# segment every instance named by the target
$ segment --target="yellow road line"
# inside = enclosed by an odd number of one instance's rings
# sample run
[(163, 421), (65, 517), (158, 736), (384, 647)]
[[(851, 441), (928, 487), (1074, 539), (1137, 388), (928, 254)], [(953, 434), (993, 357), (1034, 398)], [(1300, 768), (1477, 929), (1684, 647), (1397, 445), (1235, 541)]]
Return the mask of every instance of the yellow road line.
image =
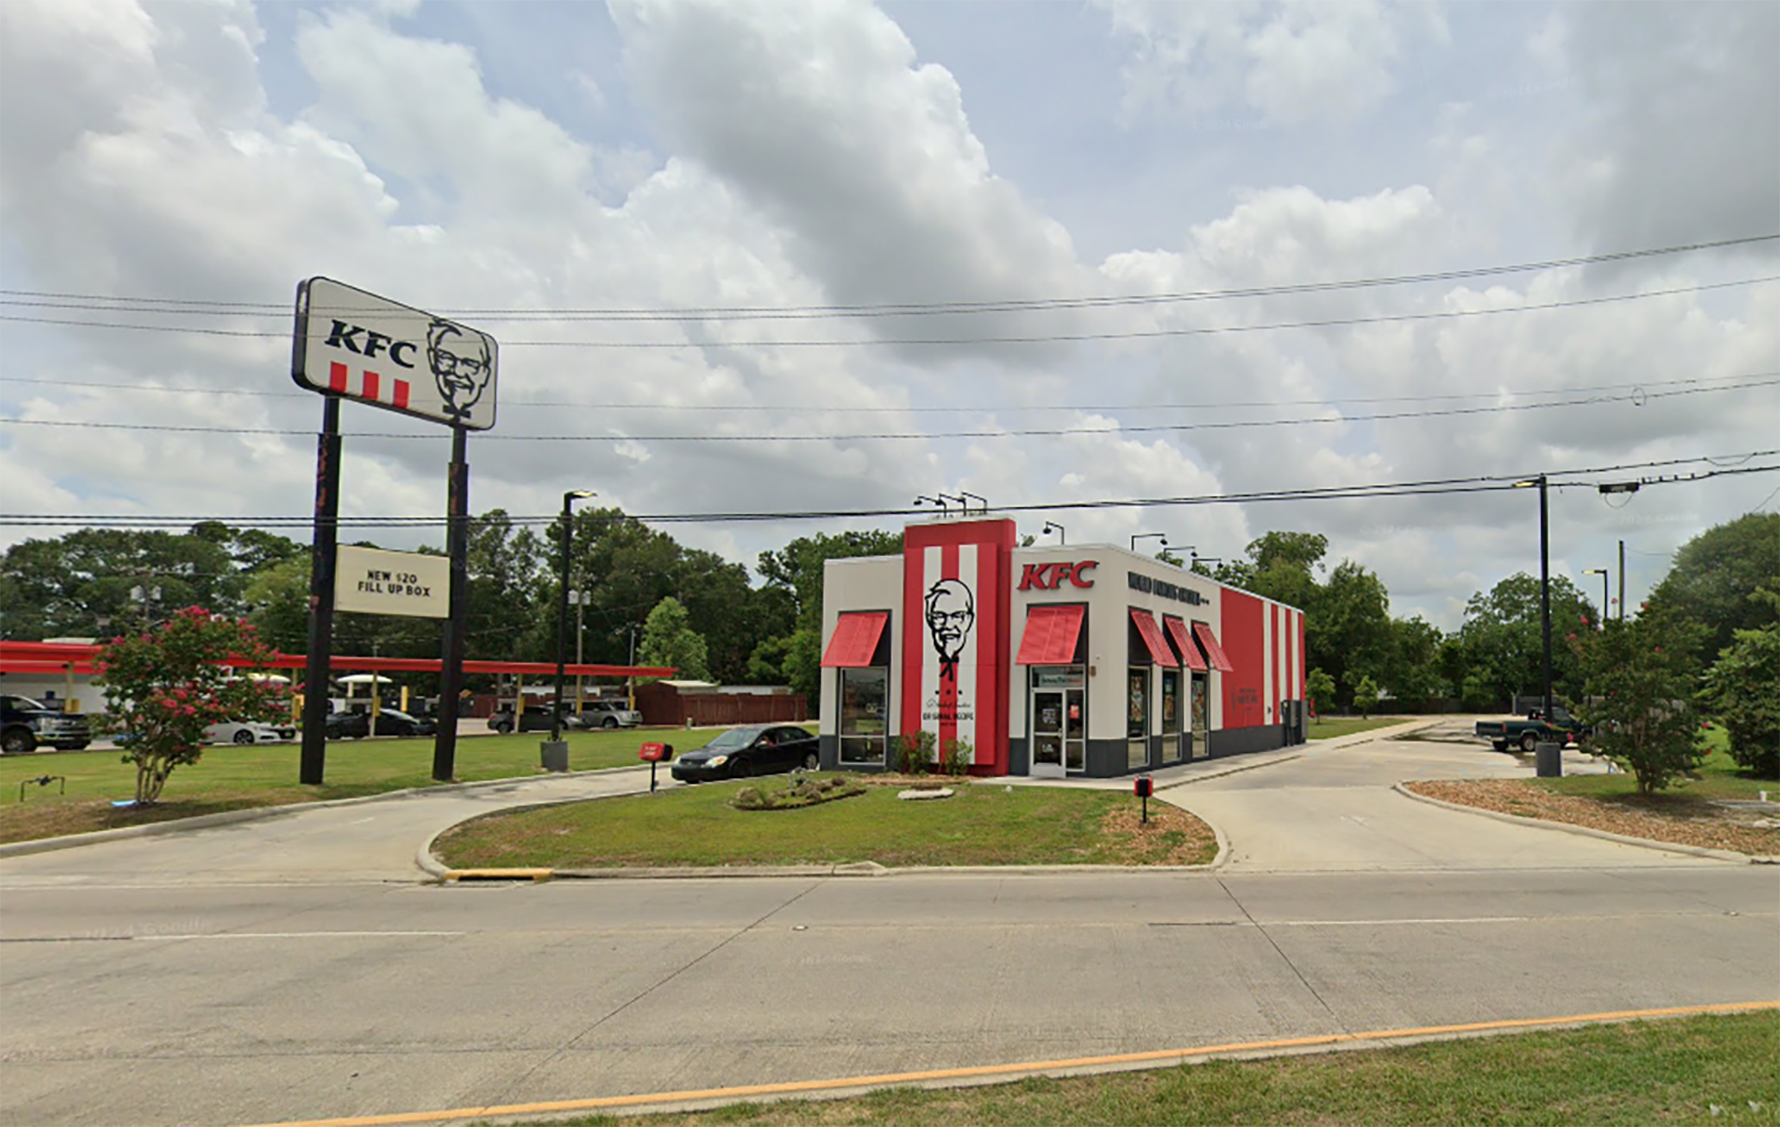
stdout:
[(542, 1113), (597, 1110), (622, 1107), (817, 1092), (841, 1089), (1046, 1072), (1367, 1041), (1646, 1018), (1780, 1009), (1780, 1000), (1658, 1008), (1323, 1035), (1054, 1060), (847, 1077), (841, 1078), (630, 1095), (260, 1124), (253, 1127), (367, 1127)]

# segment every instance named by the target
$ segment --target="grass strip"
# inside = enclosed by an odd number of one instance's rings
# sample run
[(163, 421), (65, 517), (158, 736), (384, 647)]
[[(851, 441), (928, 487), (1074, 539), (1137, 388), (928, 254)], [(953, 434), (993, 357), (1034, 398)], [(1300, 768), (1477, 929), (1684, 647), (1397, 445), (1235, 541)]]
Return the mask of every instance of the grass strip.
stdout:
[(978, 1127), (1042, 1124), (1220, 1127), (1255, 1124), (1315, 1127), (1336, 1124), (1418, 1127), (1429, 1124), (1489, 1124), (1495, 1127), (1633, 1127), (1697, 1124), (1720, 1127), (1780, 1123), (1780, 1012), (1764, 1012), (1631, 1022), (1247, 1061), (1221, 1060), (1150, 1070), (1067, 1078), (1034, 1078), (993, 1086), (933, 1089), (899, 1086), (848, 1099), (735, 1103), (700, 1113), (602, 1115), (548, 1121), (557, 1127), (666, 1127), (742, 1123), (771, 1127), (937, 1124)]
[(1337, 717), (1314, 720), (1306, 725), (1306, 736), (1309, 741), (1328, 739), (1394, 726), (1415, 717), (1396, 716), (1367, 718), (1351, 717)]
[[(197, 764), (179, 768), (172, 775), (157, 807), (115, 810), (110, 800), (133, 797), (135, 770), (116, 750), (50, 751), (0, 758), (0, 842), (18, 841), (183, 818), (238, 809), (363, 796), (436, 785), (431, 778), (434, 740), (429, 737), (331, 741), (327, 747), (325, 784), (307, 787), (297, 783), (301, 750), (299, 743), (210, 746)], [(539, 745), (547, 733), (461, 736), (456, 746), (456, 776), (466, 782), (536, 775), (541, 770)], [(664, 733), (634, 730), (565, 732), (573, 771), (637, 765), (639, 745)], [(683, 750), (701, 744), (715, 732), (674, 730), (667, 738)], [(28, 781), (48, 775), (66, 777), (66, 795), (59, 781), (41, 787)]]
[(1179, 808), (1152, 800), (1148, 825), (1139, 823), (1138, 801), (1127, 793), (963, 783), (950, 799), (901, 801), (896, 786), (870, 786), (862, 796), (792, 810), (744, 811), (730, 805), (739, 783), (712, 783), (641, 795), (489, 815), (452, 828), (435, 843), (435, 854), (450, 867), (547, 867), (567, 869), (637, 866), (840, 864), (873, 861), (887, 866), (1065, 864), (1203, 864), (1215, 857), (1215, 836), (1205, 824)]

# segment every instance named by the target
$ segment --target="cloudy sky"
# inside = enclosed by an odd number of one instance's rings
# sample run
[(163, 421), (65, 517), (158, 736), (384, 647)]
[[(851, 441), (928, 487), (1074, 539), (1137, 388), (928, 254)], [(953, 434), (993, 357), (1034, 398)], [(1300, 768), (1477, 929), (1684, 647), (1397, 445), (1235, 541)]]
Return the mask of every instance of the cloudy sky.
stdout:
[[(7, 514), (265, 517), (307, 513), (319, 400), (290, 382), (290, 309), (298, 280), (322, 274), (485, 329), (501, 341), (498, 427), (469, 441), (473, 509), (547, 515), (576, 487), (638, 515), (903, 509), (919, 494), (970, 492), (994, 507), (1190, 497), (1675, 464), (1578, 474), (1552, 496), (1552, 567), (1593, 591), (1624, 539), (1633, 606), (1679, 545), (1708, 526), (1775, 503), (1780, 473), (1734, 475), (1603, 498), (1593, 482), (1737, 467), (1729, 458), (1780, 444), (1780, 4), (940, 3), (768, 0), (372, 4), (7, 0), (0, 14), (0, 502)], [(1315, 531), (1384, 578), (1398, 612), (1456, 627), (1466, 597), (1538, 562), (1537, 500), (1526, 492), (1016, 511), (1023, 534), (1056, 520), (1074, 545), (1155, 532), (1219, 558), (1271, 528)], [(348, 403), (343, 515), (439, 515), (449, 443), (443, 428)], [(795, 535), (849, 526), (831, 519), (662, 524), (683, 542), (745, 561)], [(1728, 241), (1717, 248), (1516, 270), (1497, 269)], [(443, 542), (429, 529), (375, 533), (390, 547)], [(8, 523), (0, 543), (66, 530)]]

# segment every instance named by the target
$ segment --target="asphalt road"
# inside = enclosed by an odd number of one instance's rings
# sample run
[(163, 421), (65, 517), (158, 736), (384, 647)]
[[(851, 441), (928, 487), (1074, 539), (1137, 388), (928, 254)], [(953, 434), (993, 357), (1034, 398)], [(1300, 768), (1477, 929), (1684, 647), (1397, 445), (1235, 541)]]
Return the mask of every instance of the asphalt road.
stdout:
[[(1217, 820), (1237, 857), (1214, 873), (926, 874), (865, 878), (557, 882), (444, 887), (417, 883), (397, 862), (445, 813), (398, 801), (0, 861), (0, 1121), (10, 1124), (228, 1124), (457, 1108), (1096, 1055), (1331, 1033), (1780, 998), (1775, 942), (1780, 876), (1774, 869), (1664, 853), (1441, 810), (1392, 794), (1383, 779), (1513, 769), (1510, 758), (1454, 745), (1371, 743), (1309, 752), (1256, 770), (1171, 787), (1164, 795)], [(636, 774), (549, 782), (558, 788), (635, 786)], [(1350, 827), (1319, 862), (1314, 841)]]

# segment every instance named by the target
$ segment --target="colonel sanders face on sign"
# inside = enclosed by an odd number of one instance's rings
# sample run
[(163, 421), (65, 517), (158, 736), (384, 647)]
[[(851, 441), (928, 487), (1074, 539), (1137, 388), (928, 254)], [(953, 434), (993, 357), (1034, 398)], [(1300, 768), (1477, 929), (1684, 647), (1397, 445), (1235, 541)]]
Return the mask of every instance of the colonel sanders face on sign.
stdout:
[(456, 421), (466, 419), (482, 395), (492, 373), (491, 358), (486, 340), (478, 334), (468, 332), (448, 322), (435, 320), (429, 328), (427, 336), (428, 361), (444, 404), (444, 413)]
[(965, 645), (974, 623), (974, 600), (970, 589), (958, 579), (942, 579), (930, 588), (925, 599), (925, 618), (934, 648), (944, 664), (955, 664)]

